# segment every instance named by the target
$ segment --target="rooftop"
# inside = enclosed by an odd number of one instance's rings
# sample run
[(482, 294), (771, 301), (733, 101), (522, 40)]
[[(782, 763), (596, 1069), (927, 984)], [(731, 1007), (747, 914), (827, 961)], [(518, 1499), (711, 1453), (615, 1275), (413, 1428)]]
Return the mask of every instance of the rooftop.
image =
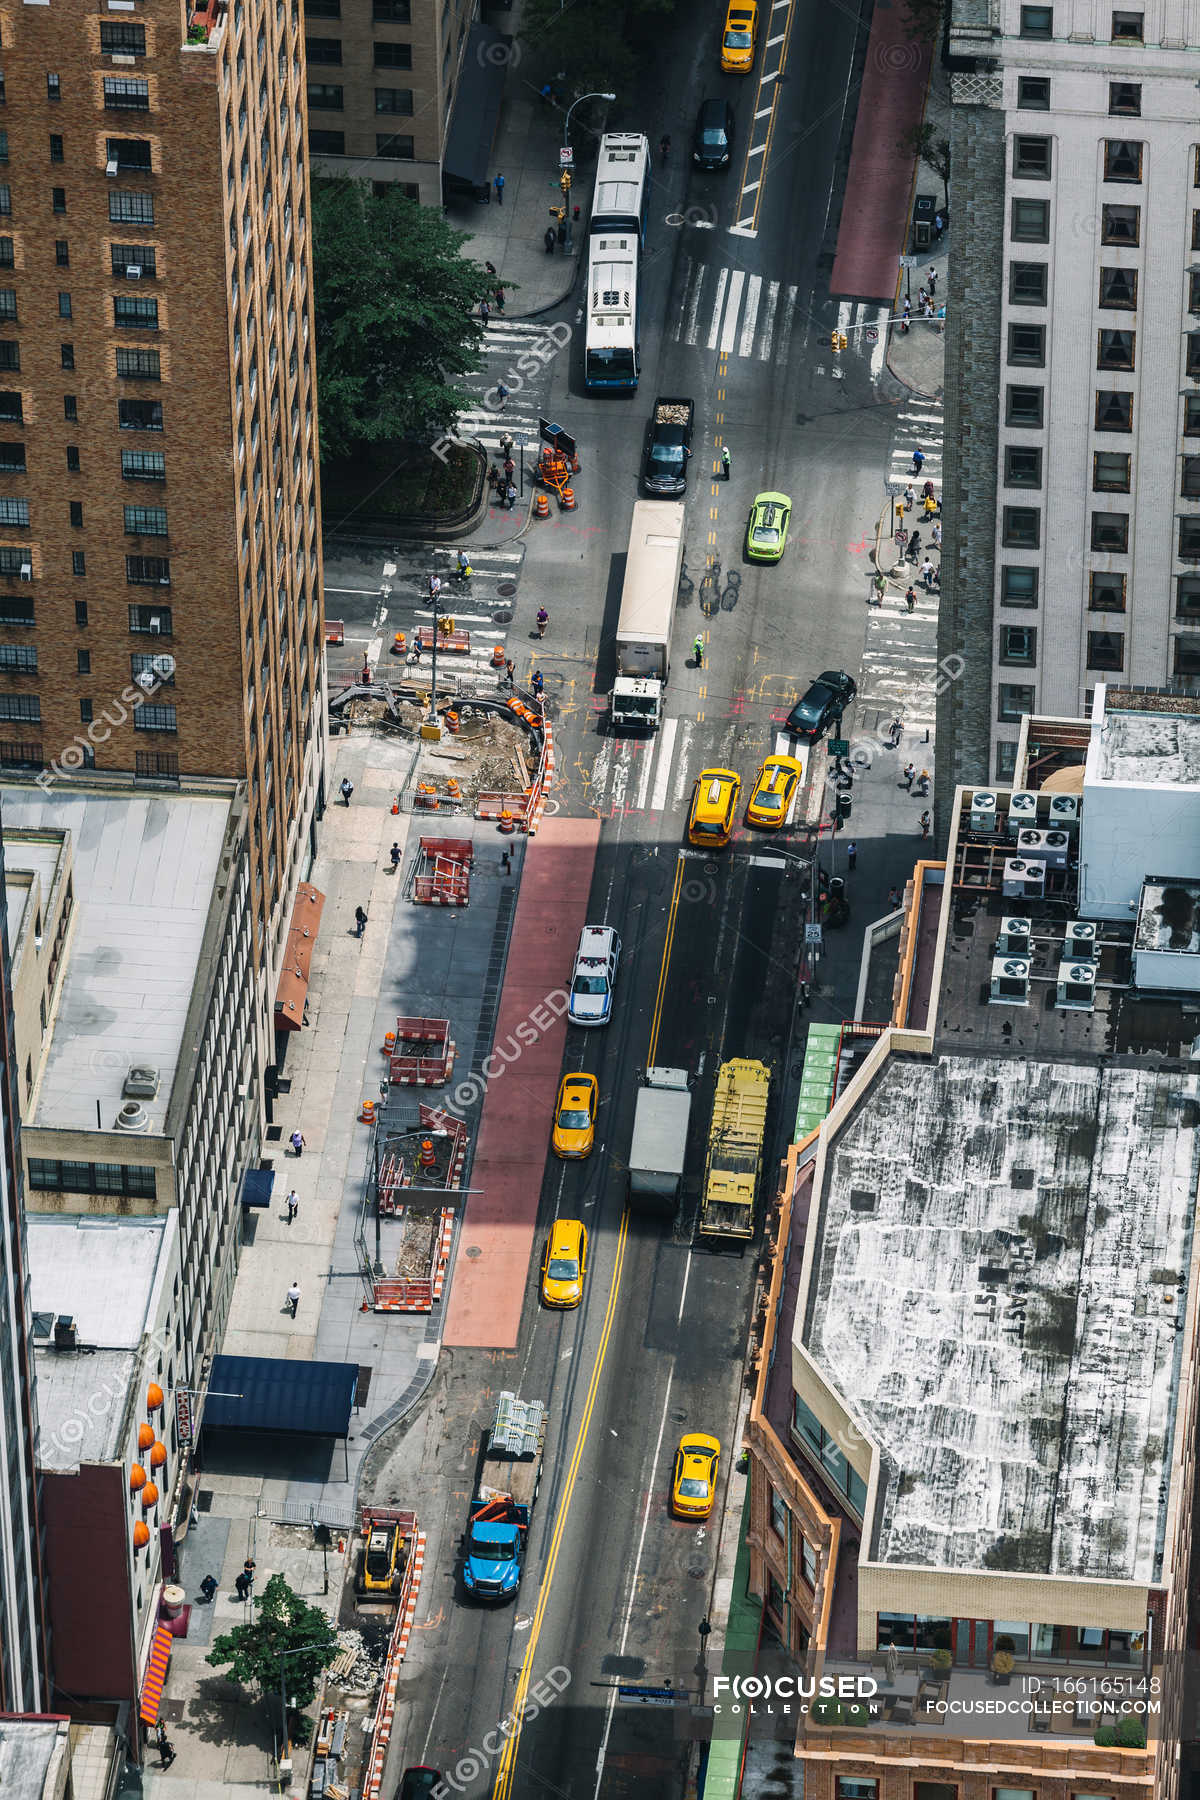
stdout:
[(18, 879), (24, 873), (39, 877), (42, 895), (50, 893), (61, 854), (61, 840), (55, 836), (38, 843), (22, 842), (19, 846), (13, 845), (13, 859), (6, 858), (6, 907), (9, 944), (15, 949), (27, 906), (29, 890), (27, 884)]
[[(31, 1213), (27, 1215), (29, 1269), (34, 1329), (39, 1425), (38, 1460), (45, 1469), (69, 1469), (84, 1461), (103, 1461), (117, 1453), (127, 1385), (137, 1375), (144, 1334), (150, 1327), (151, 1303), (168, 1223), (164, 1217), (135, 1219)], [(75, 1318), (79, 1351), (53, 1349), (53, 1321), (60, 1314)]]
[(1200, 697), (1128, 690), (1105, 689), (1096, 776), (1102, 781), (1118, 783), (1150, 783), (1177, 786), (1200, 786)]
[(32, 786), (4, 786), (5, 860), (12, 871), (43, 865), (49, 851), (7, 837), (10, 830), (73, 834), (75, 925), (48, 1054), (27, 1124), (52, 1128), (111, 1130), (122, 1102), (122, 1087), (130, 1065), (151, 1064), (161, 1071), (158, 1098), (144, 1101), (154, 1131), (163, 1129), (230, 814), (229, 795), (111, 793), (73, 789), (44, 793)]
[(1015, 1055), (937, 1055), (930, 1060), (891, 1056), (828, 1149), (803, 1341), (881, 1450), (883, 1472), (871, 1554), (884, 1562), (1151, 1581), (1161, 1574), (1180, 1334), (1185, 1316), (1197, 1163), (1196, 1135), (1178, 1094), (1197, 1095), (1199, 1078), (1143, 1067), (1108, 1067)]
[(50, 1771), (65, 1758), (69, 1758), (69, 1737), (67, 1719), (51, 1718), (0, 1717), (0, 1789), (9, 1800), (42, 1800), (45, 1793), (55, 1790)]

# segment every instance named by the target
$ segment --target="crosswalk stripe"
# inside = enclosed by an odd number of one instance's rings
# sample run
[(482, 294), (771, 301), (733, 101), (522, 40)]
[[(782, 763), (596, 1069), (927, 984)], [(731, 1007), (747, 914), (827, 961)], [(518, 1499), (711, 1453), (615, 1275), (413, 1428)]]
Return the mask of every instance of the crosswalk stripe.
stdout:
[(685, 340), (688, 345), (695, 345), (697, 337), (699, 308), (707, 267), (703, 264), (695, 264), (689, 274), (689, 281), (695, 277), (687, 312)]
[(787, 289), (783, 316), (781, 324), (780, 335), (781, 344), (785, 355), (787, 346), (790, 341), (793, 317), (799, 288), (796, 284), (791, 284)]
[(732, 273), (729, 285), (729, 294), (719, 349), (722, 354), (728, 354), (734, 347), (741, 296), (746, 279), (745, 271), (737, 270)]
[(665, 807), (671, 768), (671, 760), (679, 721), (676, 716), (670, 716), (663, 722), (658, 750), (658, 764), (650, 804), (651, 812), (661, 812)]
[(774, 318), (780, 290), (780, 282), (773, 281), (768, 284), (766, 305), (764, 315), (763, 331), (758, 353), (759, 360), (770, 361), (773, 336)]
[(762, 283), (761, 276), (752, 276), (749, 281), (738, 354), (743, 357), (751, 357), (754, 341)]
[(721, 269), (718, 275), (717, 288), (707, 346), (710, 351), (716, 349), (726, 288), (729, 277), (729, 269)]

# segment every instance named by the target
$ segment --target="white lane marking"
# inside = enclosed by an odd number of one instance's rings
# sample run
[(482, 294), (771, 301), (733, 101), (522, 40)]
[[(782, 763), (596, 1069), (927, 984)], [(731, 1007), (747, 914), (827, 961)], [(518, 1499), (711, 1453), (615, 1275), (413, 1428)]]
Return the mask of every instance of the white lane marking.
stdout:
[(770, 82), (775, 81), (779, 76), (779, 69), (767, 72), (765, 70), (760, 79), (760, 91)]
[[(655, 1496), (653, 1480), (659, 1465), (669, 1406), (674, 1370), (669, 1373), (652, 1468), (650, 1484), (648, 1488), (637, 1552), (630, 1581), (618, 1654), (624, 1656), (629, 1632), (634, 1601), (648, 1525), (649, 1512)], [(617, 1696), (617, 1687), (613, 1686), (606, 1713), (604, 1730), (596, 1764), (597, 1777), (593, 1800), (598, 1800), (603, 1777), (604, 1765)]]
[(750, 855), (744, 859), (749, 865), (769, 868), (779, 872), (786, 868), (786, 859), (765, 853), (760, 855)]
[(693, 1253), (689, 1247), (685, 1263), (685, 1267), (677, 1319), (677, 1324), (682, 1321)]
[(765, 44), (765, 48), (771, 48), (783, 42), (787, 33), (781, 33), (774, 37), (767, 39)]
[(837, 325), (838, 330), (849, 335), (848, 330), (851, 323), (852, 302), (842, 302), (839, 306)]
[(591, 805), (598, 805), (602, 803), (607, 784), (614, 743), (606, 741), (598, 751), (593, 761), (587, 802)]
[(753, 145), (747, 152), (748, 157), (765, 154), (766, 147), (765, 143)]
[(688, 345), (695, 345), (698, 331), (698, 315), (707, 272), (707, 265), (701, 263), (696, 266), (696, 279), (687, 314), (685, 340)]
[(753, 215), (748, 218), (740, 221), (728, 228), (729, 234), (752, 240), (756, 239), (758, 235), (757, 228), (753, 227), (752, 221)]
[(718, 274), (717, 287), (708, 339), (707, 347), (710, 351), (716, 348), (720, 326), (721, 315), (729, 273), (728, 269), (721, 269)]
[(661, 733), (661, 740), (658, 751), (658, 763), (654, 785), (650, 800), (650, 811), (661, 812), (665, 807), (675, 738), (679, 722), (677, 717), (671, 716), (664, 721)]
[(873, 384), (878, 382), (884, 370), (886, 353), (887, 307), (878, 309), (875, 323), (877, 332), (876, 343), (871, 347), (870, 366), (870, 377)]
[(380, 590), (377, 586), (369, 589), (332, 587), (326, 584), (323, 591), (327, 594), (350, 595), (362, 595), (374, 598), (378, 596)]
[(741, 194), (743, 197), (747, 195), (752, 194), (761, 186), (761, 180), (756, 180), (751, 182), (746, 183), (741, 190)]
[(786, 356), (790, 338), (793, 317), (798, 293), (798, 284), (793, 284), (788, 287), (786, 295), (784, 309), (780, 330), (781, 351)]
[(616, 811), (624, 807), (630, 772), (631, 746), (627, 740), (618, 745), (613, 764), (611, 787), (612, 809)]
[(780, 291), (780, 283), (774, 280), (768, 286), (762, 336), (760, 342), (758, 354), (760, 360), (770, 361), (773, 337), (774, 319)]
[(755, 121), (760, 119), (769, 117), (774, 109), (770, 106), (758, 109), (753, 116)]
[(747, 289), (743, 326), (739, 346), (739, 356), (748, 357), (752, 355), (762, 283), (762, 278), (756, 275), (750, 278)]
[(640, 759), (642, 766), (635, 805), (635, 810), (641, 812), (645, 810), (655, 752), (658, 747), (656, 741), (650, 741), (643, 747)]
[(689, 755), (694, 727), (693, 721), (683, 721), (683, 735), (678, 762), (676, 780), (673, 792), (673, 803), (676, 807), (681, 803), (683, 795), (689, 779)]
[(745, 271), (739, 270), (733, 272), (729, 286), (729, 295), (719, 349), (721, 354), (728, 354), (734, 347), (742, 290), (746, 280)]

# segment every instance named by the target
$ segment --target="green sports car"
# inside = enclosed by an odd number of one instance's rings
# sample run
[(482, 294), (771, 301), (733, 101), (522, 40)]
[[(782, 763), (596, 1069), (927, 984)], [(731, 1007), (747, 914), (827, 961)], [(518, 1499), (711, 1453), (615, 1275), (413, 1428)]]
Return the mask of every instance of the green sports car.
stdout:
[(777, 562), (781, 559), (785, 549), (792, 502), (789, 496), (776, 492), (764, 492), (757, 496), (752, 507), (747, 534), (747, 553), (750, 559), (758, 561)]

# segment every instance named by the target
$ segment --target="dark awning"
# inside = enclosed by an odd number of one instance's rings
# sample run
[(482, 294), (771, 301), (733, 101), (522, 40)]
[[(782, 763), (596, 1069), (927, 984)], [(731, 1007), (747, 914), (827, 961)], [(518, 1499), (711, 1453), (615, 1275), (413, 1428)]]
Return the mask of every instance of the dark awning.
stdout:
[(360, 1372), (357, 1364), (236, 1356), (216, 1356), (213, 1361), (207, 1393), (204, 1398), (203, 1423), (206, 1428), (270, 1431), (321, 1436), (346, 1437)]
[(443, 159), (443, 181), (452, 188), (488, 188), (489, 163), (499, 115), (505, 75), (512, 39), (484, 22), (476, 22), (471, 29), (454, 103)]
[(241, 1204), (243, 1208), (266, 1207), (270, 1205), (275, 1173), (274, 1169), (250, 1169), (244, 1174), (241, 1195)]

